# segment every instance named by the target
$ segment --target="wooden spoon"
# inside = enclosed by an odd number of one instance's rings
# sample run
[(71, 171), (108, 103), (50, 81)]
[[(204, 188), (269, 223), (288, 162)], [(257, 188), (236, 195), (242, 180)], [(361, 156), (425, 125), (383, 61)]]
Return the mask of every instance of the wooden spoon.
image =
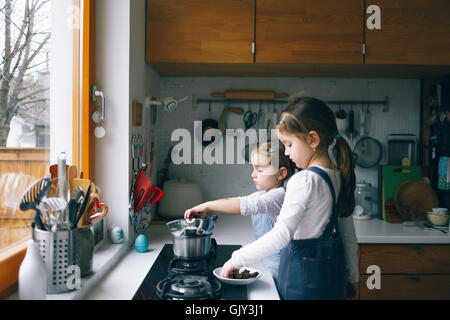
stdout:
[(91, 198), (90, 198), (85, 210), (81, 219), (78, 224), (79, 227), (88, 225), (89, 223), (90, 225), (90, 216), (93, 210), (95, 204), (95, 200)]
[[(68, 167), (67, 178), (69, 183), (69, 187), (72, 188), (73, 182), (74, 179), (77, 178), (78, 174), (78, 170), (76, 166), (72, 165)], [(71, 196), (72, 198), (72, 194), (71, 192)]]

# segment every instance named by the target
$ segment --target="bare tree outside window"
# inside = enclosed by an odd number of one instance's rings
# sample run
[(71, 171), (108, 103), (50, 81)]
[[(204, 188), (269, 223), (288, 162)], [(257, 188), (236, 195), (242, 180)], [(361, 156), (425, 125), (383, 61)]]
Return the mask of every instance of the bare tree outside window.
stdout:
[(52, 0), (0, 0), (0, 252), (30, 236), (33, 217), (32, 211), (21, 211), (18, 206), (24, 191), (32, 182), (48, 173), (49, 158), (50, 106), (50, 83), (49, 62), (51, 58), (50, 49), (50, 42), (52, 23), (51, 18)]
[(48, 147), (49, 109), (49, 67), (50, 51), (49, 53), (51, 19), (50, 19), (51, 0), (0, 0), (0, 50), (1, 54), (0, 69), (0, 147), (6, 147), (12, 120), (28, 126), (30, 130), (35, 132), (36, 147)]

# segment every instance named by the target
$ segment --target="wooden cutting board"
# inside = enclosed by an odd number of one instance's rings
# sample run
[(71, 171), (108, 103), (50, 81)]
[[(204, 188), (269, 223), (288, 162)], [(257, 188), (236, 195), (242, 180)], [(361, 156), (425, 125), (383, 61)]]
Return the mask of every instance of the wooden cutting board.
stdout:
[(395, 194), (395, 205), (402, 219), (405, 221), (415, 220), (414, 221), (426, 220), (426, 212), (431, 210), (431, 208), (439, 206), (439, 201), (437, 195), (430, 185), (423, 180), (412, 179), (404, 182), (397, 187)]
[(382, 187), (381, 199), (382, 203), (382, 215), (379, 217), (384, 220), (390, 222), (386, 215), (385, 205), (386, 201), (395, 199), (395, 194), (396, 190), (400, 184), (408, 180), (415, 179), (421, 179), (421, 167), (417, 166), (406, 167), (398, 166), (381, 166), (381, 181), (380, 183)]

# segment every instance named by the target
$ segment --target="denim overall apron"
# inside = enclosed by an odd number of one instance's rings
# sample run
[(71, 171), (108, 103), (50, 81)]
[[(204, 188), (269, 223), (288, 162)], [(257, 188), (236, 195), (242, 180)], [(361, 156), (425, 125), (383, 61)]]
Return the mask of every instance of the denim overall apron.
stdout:
[(332, 214), (329, 222), (320, 238), (310, 239), (291, 240), (287, 247), (281, 251), (281, 257), (277, 289), (281, 299), (286, 300), (312, 300), (333, 299), (335, 300), (344, 298), (344, 255), (342, 242), (339, 234), (338, 223), (338, 219), (342, 198), (342, 186), (339, 194), (337, 203), (333, 185), (327, 173), (318, 167), (311, 167), (307, 169), (321, 176), (326, 182), (329, 187), (333, 199)]
[[(262, 214), (255, 214), (251, 215), (252, 222), (256, 240), (263, 236), (265, 234), (273, 229), (273, 222), (268, 214), (260, 213)], [(277, 281), (280, 261), (280, 251), (274, 254), (263, 259), (263, 263), (266, 268), (271, 272), (273, 277), (275, 281)]]

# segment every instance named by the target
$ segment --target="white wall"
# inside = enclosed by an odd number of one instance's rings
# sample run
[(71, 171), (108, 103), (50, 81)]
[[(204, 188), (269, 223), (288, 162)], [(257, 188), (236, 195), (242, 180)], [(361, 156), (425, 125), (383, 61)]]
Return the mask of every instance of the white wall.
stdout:
[(130, 39), (130, 0), (96, 0), (96, 60), (95, 64), (96, 82), (98, 88), (103, 91), (106, 97), (106, 116), (103, 125), (107, 132), (103, 139), (96, 139), (95, 146), (95, 181), (102, 189), (102, 199), (109, 207), (109, 213), (106, 220), (107, 229), (113, 224), (117, 224), (123, 228), (126, 238), (128, 234), (128, 208), (129, 164), (129, 115)]
[(51, 34), (51, 44), (50, 49), (51, 53), (50, 62), (50, 163), (56, 163), (59, 152), (66, 152), (67, 156), (67, 163), (72, 163), (72, 136), (73, 74), (73, 30), (68, 23), (67, 9), (73, 5), (73, 0), (60, 0), (56, 1), (52, 1), (52, 8), (51, 17), (52, 21)]
[[(150, 108), (145, 108), (145, 100), (146, 96), (159, 98), (159, 75), (149, 66), (145, 64), (145, 7), (146, 9), (145, 0), (133, 0), (130, 4), (130, 60), (129, 104), (130, 108), (129, 117), (129, 136), (136, 135), (142, 135), (144, 138), (144, 157), (142, 161), (148, 164), (150, 159), (150, 150), (151, 132), (152, 128), (151, 121)], [(144, 106), (142, 126), (136, 127), (132, 127), (132, 109), (133, 101), (141, 102)], [(148, 177), (153, 181), (155, 181), (156, 174), (158, 167), (155, 161), (152, 177)], [(130, 224), (129, 229), (129, 238), (134, 240), (135, 236), (134, 229)], [(130, 161), (129, 170), (130, 174), (129, 178), (131, 182), (133, 178), (132, 164)], [(149, 175), (149, 169), (147, 169), (146, 174)]]
[[(382, 113), (382, 106), (370, 106), (371, 116), (369, 135), (380, 141), (384, 148), (384, 155), (381, 164), (385, 164), (387, 158), (386, 153), (387, 137), (388, 133), (413, 133), (419, 137), (420, 131), (420, 81), (415, 79), (365, 79), (325, 78), (250, 78), (228, 77), (161, 77), (161, 97), (172, 96), (178, 98), (188, 95), (196, 94), (200, 98), (209, 98), (212, 92), (223, 92), (228, 89), (273, 90), (290, 94), (300, 91), (304, 91), (315, 97), (325, 100), (384, 100), (385, 95), (390, 97), (390, 112)], [(190, 180), (198, 181), (201, 185), (206, 201), (223, 197), (244, 195), (255, 191), (255, 187), (250, 178), (251, 170), (251, 165), (180, 165), (176, 166), (172, 164), (169, 169), (169, 175), (171, 179), (183, 176)], [(158, 162), (162, 164), (171, 145), (177, 144), (170, 141), (172, 131), (178, 128), (186, 128), (192, 133), (194, 120), (201, 120), (209, 117), (207, 104), (200, 104), (197, 110), (192, 110), (192, 105), (189, 101), (184, 103), (172, 112), (164, 112), (160, 113), (158, 124), (159, 139), (161, 145)], [(377, 187), (377, 168), (365, 169), (356, 167), (357, 182), (364, 180)], [(230, 113), (228, 120), (231, 128), (238, 125), (243, 126), (242, 117)], [(212, 104), (211, 116), (218, 120), (224, 104)], [(360, 132), (358, 119), (360, 106), (355, 106), (355, 129)], [(258, 112), (259, 104), (254, 104), (251, 111)], [(248, 106), (237, 103), (232, 106), (243, 107), (246, 111)], [(276, 110), (280, 112), (282, 105), (278, 105)], [(337, 110), (339, 106), (330, 106), (333, 110)], [(267, 113), (267, 104), (262, 107)], [(345, 110), (349, 111), (349, 106), (343, 106)]]
[[(106, 118), (103, 124), (106, 130), (106, 136), (102, 139), (96, 139), (95, 176), (96, 183), (103, 189), (102, 200), (109, 205), (109, 213), (106, 220), (107, 228), (114, 224), (120, 225), (132, 244), (136, 236), (132, 227), (128, 223), (129, 188), (133, 177), (132, 166), (130, 159), (130, 142), (131, 136), (140, 134), (145, 138), (144, 157), (143, 161), (148, 162), (149, 156), (150, 110), (144, 110), (143, 127), (132, 127), (132, 104), (135, 99), (144, 105), (146, 96), (152, 96), (159, 97), (159, 75), (145, 64), (145, 0), (97, 0), (96, 15), (96, 82), (99, 89), (103, 91), (106, 97)], [(157, 172), (157, 165), (152, 172)]]

